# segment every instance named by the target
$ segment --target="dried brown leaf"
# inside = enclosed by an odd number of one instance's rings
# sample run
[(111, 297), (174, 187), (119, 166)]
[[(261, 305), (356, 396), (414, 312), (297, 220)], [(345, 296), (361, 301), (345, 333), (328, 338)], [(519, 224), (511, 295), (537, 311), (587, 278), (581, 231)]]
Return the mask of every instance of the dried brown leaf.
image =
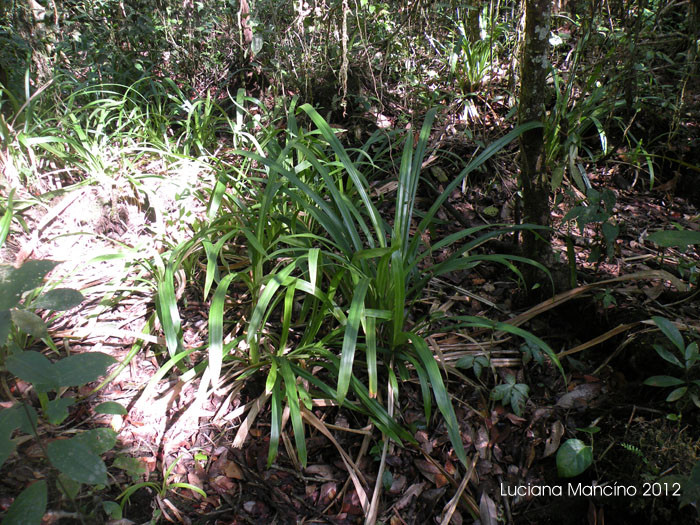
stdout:
[(486, 492), (483, 492), (481, 497), (479, 506), (480, 516), (481, 521), (482, 525), (498, 525), (498, 515), (495, 503), (488, 495)]
[(555, 453), (559, 447), (560, 442), (565, 430), (563, 424), (558, 420), (552, 424), (550, 433), (550, 437), (546, 441), (545, 450), (542, 457), (547, 457)]

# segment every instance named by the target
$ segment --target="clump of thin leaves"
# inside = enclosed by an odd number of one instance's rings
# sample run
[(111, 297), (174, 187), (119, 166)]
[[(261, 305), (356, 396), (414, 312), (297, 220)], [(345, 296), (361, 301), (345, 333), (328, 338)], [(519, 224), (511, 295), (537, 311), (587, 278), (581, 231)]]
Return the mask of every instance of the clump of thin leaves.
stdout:
[[(432, 225), (439, 208), (465, 177), (529, 127), (520, 127), (488, 147), (460, 173), (433, 205), (416, 220), (416, 195), (435, 110), (429, 111), (415, 146), (411, 133), (406, 136), (399, 170), (395, 217), (391, 224), (378, 212), (361, 169), (374, 165), (367, 148), (346, 150), (328, 123), (309, 104), (297, 108), (294, 101), (287, 115), (287, 127), (283, 134), (276, 129), (254, 139), (237, 118), (240, 164), (218, 178), (210, 197), (210, 225), (198, 235), (200, 249), (188, 244), (191, 254), (204, 252), (206, 259), (205, 298), (214, 290), (210, 311), (210, 340), (207, 382), (217, 383), (224, 362), (234, 360), (245, 367), (239, 378), (255, 373), (265, 374), (265, 393), (269, 398), (272, 418), (269, 463), (276, 455), (282, 430), (282, 405), (288, 406), (300, 463), (306, 465), (303, 412), (322, 398), (368, 416), (382, 433), (399, 443), (415, 441), (385, 404), (380, 403), (380, 386), (385, 380), (398, 400), (399, 384), (415, 373), (421, 386), (426, 422), (431, 420), (433, 399), (441, 415), (458, 459), (467, 462), (447, 383), (425, 339), (431, 332), (431, 319), (417, 318), (413, 306), (432, 276), (472, 268), (486, 261), (503, 264), (519, 278), (518, 264), (539, 264), (517, 256), (476, 254), (475, 250), (487, 241), (514, 229), (504, 225), (473, 227), (451, 235), (430, 246), (423, 244), (420, 234)], [(165, 328), (170, 354), (174, 358), (182, 354), (172, 272), (165, 265), (158, 293), (159, 315)], [(236, 317), (245, 319), (245, 332), (235, 343), (247, 353), (242, 358), (231, 343), (225, 346), (223, 320), (228, 292), (233, 282), (246, 286), (247, 313), (236, 312)], [(438, 264), (428, 265), (430, 253), (452, 247), (452, 254)], [(489, 320), (459, 319), (465, 325), (495, 327)], [(245, 105), (252, 102), (239, 96), (236, 102), (242, 119), (246, 115)], [(556, 361), (552, 350), (539, 339), (529, 337)], [(299, 115), (307, 117), (315, 127), (309, 131), (300, 124)], [(231, 245), (245, 246), (245, 254), (226, 249)], [(248, 182), (243, 192), (240, 180)]]

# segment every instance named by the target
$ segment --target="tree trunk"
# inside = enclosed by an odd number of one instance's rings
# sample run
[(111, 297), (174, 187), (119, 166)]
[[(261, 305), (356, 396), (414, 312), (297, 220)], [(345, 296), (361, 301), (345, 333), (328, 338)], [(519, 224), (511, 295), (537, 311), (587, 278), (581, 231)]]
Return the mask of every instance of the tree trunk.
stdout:
[[(521, 61), (521, 88), (518, 118), (520, 124), (533, 121), (543, 121), (545, 117), (546, 87), (546, 79), (549, 72), (548, 50), (551, 13), (551, 0), (526, 0), (525, 41)], [(536, 128), (522, 134), (520, 140), (520, 184), (523, 200), (523, 222), (546, 226), (550, 226), (549, 187), (549, 180), (545, 158), (544, 137), (544, 128)], [(540, 229), (536, 235), (526, 231), (523, 236), (523, 251), (525, 256), (551, 267), (553, 262), (553, 254), (549, 240), (549, 233)], [(525, 276), (529, 290), (538, 277), (526, 268)]]
[(481, 4), (481, 0), (471, 0), (468, 2), (467, 27), (467, 38), (471, 44), (481, 39), (480, 24)]

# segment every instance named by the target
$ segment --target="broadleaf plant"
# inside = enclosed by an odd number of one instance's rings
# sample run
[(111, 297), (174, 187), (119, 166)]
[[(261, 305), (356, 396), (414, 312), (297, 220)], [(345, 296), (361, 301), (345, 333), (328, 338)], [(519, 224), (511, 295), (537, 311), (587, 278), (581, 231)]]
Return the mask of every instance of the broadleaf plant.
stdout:
[(672, 345), (670, 351), (665, 345), (658, 343), (653, 344), (653, 348), (660, 357), (668, 363), (682, 371), (681, 376), (663, 375), (651, 376), (644, 381), (644, 385), (665, 388), (671, 387), (675, 388), (666, 396), (666, 402), (675, 402), (688, 395), (695, 405), (700, 409), (700, 380), (694, 379), (692, 374), (700, 357), (697, 340), (686, 344), (682, 335), (676, 326), (669, 320), (663, 317), (656, 316), (651, 319)]

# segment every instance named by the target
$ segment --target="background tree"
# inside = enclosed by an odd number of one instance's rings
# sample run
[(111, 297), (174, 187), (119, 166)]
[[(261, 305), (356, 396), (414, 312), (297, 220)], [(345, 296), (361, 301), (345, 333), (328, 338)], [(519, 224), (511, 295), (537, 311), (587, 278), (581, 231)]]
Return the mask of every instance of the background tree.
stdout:
[[(546, 80), (550, 70), (548, 57), (551, 11), (551, 0), (528, 0), (526, 4), (525, 23), (525, 38), (521, 62), (521, 87), (518, 119), (520, 124), (535, 121), (543, 121), (545, 116), (546, 90)], [(520, 183), (523, 199), (523, 221), (549, 227), (551, 220), (549, 202), (550, 188), (547, 170), (544, 139), (544, 128), (536, 128), (523, 133), (520, 139)], [(548, 266), (552, 266), (553, 254), (549, 241), (549, 235), (544, 230), (537, 233), (525, 232), (523, 236), (523, 249), (525, 256), (539, 261)], [(530, 273), (528, 285), (532, 284), (535, 276)]]

